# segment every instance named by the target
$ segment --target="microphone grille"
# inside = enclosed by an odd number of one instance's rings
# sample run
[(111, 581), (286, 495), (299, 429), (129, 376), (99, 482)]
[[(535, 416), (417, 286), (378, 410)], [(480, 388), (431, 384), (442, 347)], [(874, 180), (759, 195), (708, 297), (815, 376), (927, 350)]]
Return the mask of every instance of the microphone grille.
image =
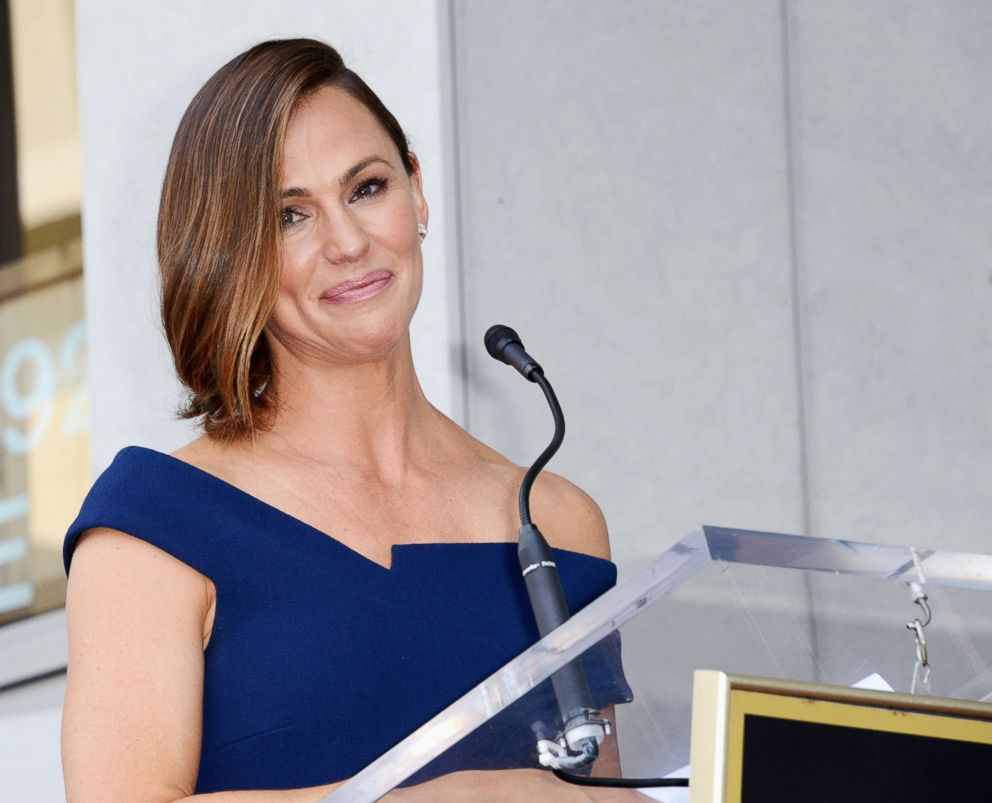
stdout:
[(509, 344), (515, 342), (522, 346), (520, 339), (516, 332), (511, 328), (507, 326), (498, 324), (490, 327), (487, 331), (484, 337), (484, 343), (487, 350), (491, 357), (498, 360), (502, 360), (502, 351)]

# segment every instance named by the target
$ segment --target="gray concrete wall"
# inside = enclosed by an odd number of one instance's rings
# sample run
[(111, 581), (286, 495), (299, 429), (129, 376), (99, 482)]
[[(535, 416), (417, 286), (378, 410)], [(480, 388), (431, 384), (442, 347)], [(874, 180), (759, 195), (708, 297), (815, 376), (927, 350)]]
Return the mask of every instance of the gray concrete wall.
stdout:
[(593, 493), (605, 511), (622, 571), (679, 539), (696, 522), (987, 552), (992, 499), (992, 419), (990, 241), (990, 105), (982, 99), (992, 82), (992, 8), (982, 3), (651, 2), (513, 2), (453, 4), (469, 424), (474, 432), (521, 463), (529, 463), (550, 437), (551, 424), (541, 392), (486, 356), (480, 342), (488, 324), (515, 325), (558, 389), (570, 425), (565, 447), (551, 466)]
[(832, 3), (802, 2), (789, 5), (797, 184), (796, 205), (797, 267), (802, 282), (803, 360), (812, 530), (815, 534), (992, 553), (992, 147), (992, 50), (992, 5), (983, 1), (863, 3), (846, 0)]
[(463, 221), (470, 389), (469, 420), (473, 430), (523, 463), (532, 460), (551, 434), (543, 395), (487, 356), (478, 344), (489, 322), (513, 324), (556, 385), (570, 426), (565, 446), (552, 465), (596, 497), (607, 515), (618, 562), (635, 565), (662, 550), (700, 521), (798, 532), (803, 520), (789, 232), (790, 222), (778, 4), (746, 2), (704, 8), (704, 3), (456, 3)]

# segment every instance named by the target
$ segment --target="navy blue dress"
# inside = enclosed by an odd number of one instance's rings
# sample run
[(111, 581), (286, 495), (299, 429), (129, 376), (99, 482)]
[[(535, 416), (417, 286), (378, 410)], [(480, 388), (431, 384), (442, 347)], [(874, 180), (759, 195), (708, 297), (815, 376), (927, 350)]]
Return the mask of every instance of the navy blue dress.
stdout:
[[(382, 567), (326, 534), (222, 480), (172, 456), (135, 445), (122, 450), (94, 484), (65, 538), (63, 554), (67, 576), (76, 539), (89, 528), (110, 527), (143, 539), (179, 559), (212, 580), (217, 590), (215, 621), (204, 656), (203, 733), (197, 793), (246, 789), (285, 789), (322, 785), (350, 777), (538, 639), (512, 542), (394, 545), (391, 568)], [(544, 707), (548, 720), (555, 715), (549, 684), (541, 686), (526, 709), (516, 704), (433, 764), (416, 780), (453, 769), (537, 766), (531, 728), (534, 711)], [(566, 550), (554, 551), (570, 608), (574, 613), (615, 584), (616, 565), (606, 560)], [(631, 696), (619, 668), (619, 643), (609, 639), (584, 656), (599, 707), (628, 700)]]

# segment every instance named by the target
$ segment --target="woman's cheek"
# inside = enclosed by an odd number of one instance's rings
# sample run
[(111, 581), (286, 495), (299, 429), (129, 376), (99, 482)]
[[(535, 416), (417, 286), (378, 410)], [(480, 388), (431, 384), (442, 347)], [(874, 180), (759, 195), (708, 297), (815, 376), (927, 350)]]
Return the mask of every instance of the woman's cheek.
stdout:
[(282, 255), (281, 286), (287, 290), (298, 289), (297, 286), (304, 280), (308, 265), (312, 263), (318, 249), (312, 238), (308, 238), (302, 231), (299, 236), (287, 239), (283, 244)]
[(384, 215), (381, 221), (380, 235), (382, 239), (390, 243), (391, 250), (403, 252), (419, 244), (416, 215), (408, 201), (404, 198), (402, 203), (391, 208), (388, 215)]

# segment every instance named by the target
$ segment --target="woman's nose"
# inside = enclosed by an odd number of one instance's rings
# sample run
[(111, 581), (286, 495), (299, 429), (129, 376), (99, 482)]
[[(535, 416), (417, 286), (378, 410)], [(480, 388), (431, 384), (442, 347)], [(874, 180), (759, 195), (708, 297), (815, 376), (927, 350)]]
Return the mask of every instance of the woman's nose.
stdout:
[(359, 260), (369, 249), (369, 237), (354, 215), (344, 212), (326, 223), (323, 241), (323, 252), (326, 259), (335, 264), (349, 263)]

